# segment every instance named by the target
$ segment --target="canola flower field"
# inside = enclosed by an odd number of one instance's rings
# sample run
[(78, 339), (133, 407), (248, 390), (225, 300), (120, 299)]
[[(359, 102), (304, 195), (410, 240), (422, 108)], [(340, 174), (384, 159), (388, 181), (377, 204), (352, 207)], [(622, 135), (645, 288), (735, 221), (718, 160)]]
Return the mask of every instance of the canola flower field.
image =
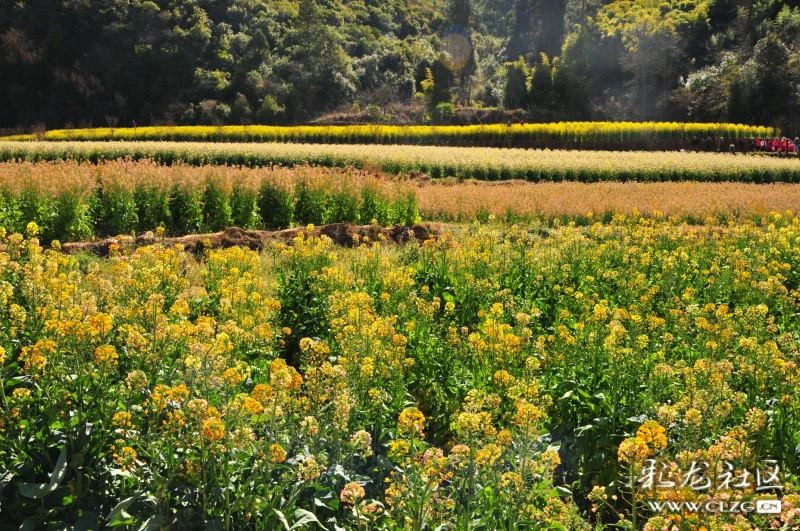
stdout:
[[(109, 259), (66, 255), (40, 245), (38, 225), (30, 222), (22, 233), (0, 232), (0, 407), (0, 509), (7, 524), (24, 529), (55, 528), (96, 529), (276, 529), (387, 530), (460, 529), (589, 531), (613, 523), (617, 529), (697, 531), (794, 530), (800, 522), (800, 495), (797, 484), (800, 419), (799, 324), (800, 219), (789, 212), (772, 214), (762, 222), (702, 227), (625, 215), (586, 227), (564, 226), (543, 234), (514, 226), (463, 226), (419, 244), (391, 247), (381, 241), (358, 241), (349, 249), (304, 234), (258, 253), (237, 248), (208, 250), (191, 256), (180, 247), (148, 246), (129, 253), (112, 247)], [(753, 470), (765, 458), (779, 461), (785, 482), (780, 513), (765, 515), (694, 513), (654, 515), (641, 506), (644, 495), (665, 500), (706, 500), (711, 494), (681, 486), (645, 493), (636, 478), (649, 458), (662, 459), (671, 474), (695, 461), (710, 462), (710, 472)], [(747, 500), (774, 496), (756, 492), (754, 484), (740, 488), (722, 485), (724, 499)]]
[(736, 124), (702, 123), (620, 122), (562, 122), (558, 123), (472, 125), (468, 126), (435, 126), (427, 125), (407, 126), (385, 125), (307, 126), (155, 126), (131, 128), (102, 128), (54, 130), (41, 133), (7, 136), (2, 140), (93, 141), (121, 140), (126, 141), (256, 142), (276, 142), (350, 144), (486, 145), (491, 146), (554, 142), (585, 148), (597, 147), (627, 149), (632, 147), (645, 148), (652, 142), (660, 146), (685, 147), (696, 136), (702, 138), (710, 135), (716, 138), (771, 138), (780, 134), (774, 128)]
[(722, 181), (763, 183), (778, 182), (800, 183), (800, 161), (796, 158), (769, 158), (710, 153), (578, 151), (420, 146), (305, 144), (265, 143), (261, 144), (155, 142), (0, 142), (0, 161), (49, 161), (69, 159), (95, 163), (122, 158), (155, 160), (165, 164), (184, 163), (192, 165), (295, 166), (309, 165), (379, 170), (393, 174), (424, 172), (435, 178), (451, 176), (484, 180), (520, 179), (530, 181), (576, 181), (580, 182), (621, 181), (657, 182), (662, 181)]

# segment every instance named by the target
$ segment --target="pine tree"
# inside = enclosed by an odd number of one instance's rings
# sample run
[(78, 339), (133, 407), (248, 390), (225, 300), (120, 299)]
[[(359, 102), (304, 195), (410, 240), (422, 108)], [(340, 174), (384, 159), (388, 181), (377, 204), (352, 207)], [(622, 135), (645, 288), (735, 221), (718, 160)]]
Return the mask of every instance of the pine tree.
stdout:
[(539, 0), (535, 14), (539, 27), (536, 51), (545, 53), (551, 57), (555, 57), (560, 53), (563, 42), (564, 34), (564, 23), (566, 7), (566, 0)]

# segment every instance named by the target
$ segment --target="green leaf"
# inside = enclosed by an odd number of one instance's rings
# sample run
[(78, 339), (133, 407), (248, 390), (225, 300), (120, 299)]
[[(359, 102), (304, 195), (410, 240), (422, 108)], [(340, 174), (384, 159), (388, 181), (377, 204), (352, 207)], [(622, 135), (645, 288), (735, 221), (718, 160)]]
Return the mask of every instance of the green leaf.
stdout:
[(66, 473), (66, 458), (67, 450), (65, 445), (62, 449), (53, 472), (51, 475), (50, 483), (53, 488), (57, 487), (63, 479)]
[(124, 511), (130, 507), (138, 498), (139, 494), (138, 493), (134, 495), (121, 501), (114, 507), (106, 518), (107, 521), (111, 521), (120, 515)]
[(291, 531), (291, 529), (287, 520), (283, 512), (277, 509), (274, 509), (274, 511), (283, 525), (286, 531)]
[(25, 519), (19, 529), (19, 531), (36, 531), (39, 527), (38, 525), (39, 521), (36, 517), (30, 517)]
[(156, 531), (167, 524), (164, 518), (160, 515), (153, 515), (144, 522), (138, 529), (138, 531)]
[(556, 495), (563, 497), (571, 497), (573, 494), (571, 490), (563, 486), (558, 486), (554, 489), (558, 494)]
[(319, 521), (314, 514), (306, 510), (301, 509), (297, 509), (294, 514), (294, 518), (297, 520), (292, 526), (289, 530), (299, 529), (303, 528), (310, 524), (315, 523), (320, 529), (326, 529)]
[(50, 484), (22, 483), (18, 485), (20, 493), (22, 496), (34, 499), (39, 499), (43, 498), (52, 492), (56, 487)]
[(88, 516), (84, 515), (76, 523), (72, 531), (97, 531), (99, 528), (98, 523), (96, 518), (92, 518)]

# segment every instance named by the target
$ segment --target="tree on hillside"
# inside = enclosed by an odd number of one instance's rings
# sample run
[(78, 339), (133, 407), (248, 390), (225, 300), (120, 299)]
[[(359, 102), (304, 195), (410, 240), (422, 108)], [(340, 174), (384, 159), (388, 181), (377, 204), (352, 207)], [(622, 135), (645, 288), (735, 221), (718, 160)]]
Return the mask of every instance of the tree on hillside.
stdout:
[(620, 39), (625, 52), (620, 59), (623, 68), (633, 76), (634, 94), (639, 103), (639, 118), (652, 118), (652, 104), (651, 89), (656, 81), (660, 81), (660, 92), (665, 97), (672, 79), (677, 79), (677, 65), (680, 58), (680, 34), (694, 27), (706, 24), (708, 19), (709, 1), (703, 0), (696, 3), (687, 3), (677, 0), (618, 0), (605, 6), (598, 14), (598, 24), (607, 37), (615, 37)]
[(431, 67), (426, 69), (426, 77), (421, 83), (425, 99), (427, 114), (431, 117), (440, 103), (450, 103), (452, 99), (449, 89), (452, 78), (452, 72), (437, 60)]
[(544, 52), (551, 57), (558, 55), (562, 45), (564, 34), (564, 23), (566, 8), (566, 0), (515, 0), (513, 11), (513, 23), (509, 42), (508, 51), (510, 57), (526, 56), (529, 60), (534, 59), (533, 55)]
[(560, 53), (564, 37), (564, 23), (566, 8), (566, 0), (539, 0), (536, 6), (537, 8), (534, 15), (538, 25), (538, 40), (536, 50), (538, 52), (546, 53), (549, 57), (555, 57)]
[(340, 36), (331, 28), (324, 23), (319, 9), (315, 0), (301, 0), (298, 12), (295, 40), (297, 44), (294, 55), (297, 66), (291, 70), (290, 80), (298, 93), (293, 100), (295, 115), (310, 116), (315, 110), (328, 109), (352, 100), (356, 91), (356, 77), (349, 59), (340, 42)]
[(510, 59), (522, 56), (528, 58), (529, 54), (535, 50), (535, 29), (533, 17), (538, 0), (515, 0), (512, 11), (512, 16), (513, 22), (511, 26), (511, 32), (507, 51)]
[(442, 38), (443, 53), (450, 56), (443, 58), (442, 62), (451, 69), (458, 82), (458, 95), (463, 104), (471, 104), (471, 93), (472, 77), (476, 70), (475, 52), (472, 41), (473, 14), (471, 0), (449, 0), (447, 11), (447, 19), (450, 24)]
[(504, 104), (507, 109), (518, 109), (527, 107), (528, 102), (527, 85), (529, 72), (524, 57), (520, 57), (517, 61), (505, 64), (506, 72), (506, 84), (504, 96)]
[(544, 114), (552, 108), (553, 100), (553, 78), (550, 60), (546, 54), (542, 53), (540, 56), (540, 60), (533, 70), (531, 78), (529, 99), (532, 109), (540, 114)]

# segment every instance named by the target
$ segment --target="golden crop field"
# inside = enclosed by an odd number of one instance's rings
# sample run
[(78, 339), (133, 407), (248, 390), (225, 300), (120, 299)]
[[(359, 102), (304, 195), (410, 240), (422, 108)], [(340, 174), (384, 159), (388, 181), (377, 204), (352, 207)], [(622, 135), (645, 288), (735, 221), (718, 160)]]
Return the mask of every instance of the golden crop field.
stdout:
[(69, 158), (94, 162), (123, 158), (156, 160), (169, 164), (180, 162), (196, 165), (217, 164), (256, 166), (284, 165), (293, 166), (308, 164), (321, 166), (378, 169), (388, 173), (424, 172), (435, 178), (449, 176), (490, 180), (517, 179), (532, 181), (686, 181), (800, 182), (800, 161), (796, 158), (770, 158), (682, 152), (633, 152), (534, 150), (491, 148), (465, 148), (430, 146), (404, 146), (265, 143), (261, 144), (155, 142), (0, 142), (0, 160), (56, 160)]
[(613, 182), (591, 183), (460, 182), (449, 180), (416, 183), (402, 178), (354, 170), (301, 167), (252, 168), (216, 166), (161, 165), (146, 161), (109, 161), (97, 165), (73, 161), (0, 163), (0, 225), (10, 231), (22, 232), (30, 221), (38, 225), (43, 240), (77, 241), (99, 236), (138, 233), (159, 229), (170, 235), (212, 232), (234, 226), (246, 229), (272, 229), (341, 222), (392, 224), (412, 224), (417, 221), (469, 222), (495, 220), (513, 222), (592, 224), (596, 220), (610, 221), (616, 214), (630, 215), (636, 212), (651, 218), (670, 218), (695, 224), (715, 224), (748, 219), (760, 222), (769, 212), (795, 210), (800, 204), (800, 184), (759, 185), (744, 183), (625, 183)]
[(615, 214), (630, 215), (637, 213), (647, 217), (673, 217), (682, 221), (717, 224), (746, 219), (758, 220), (773, 212), (796, 211), (800, 205), (800, 186), (792, 184), (761, 185), (745, 183), (704, 183), (692, 182), (670, 183), (620, 183), (616, 182), (596, 183), (527, 183), (519, 181), (493, 183), (477, 182), (447, 183), (433, 182), (420, 188), (417, 194), (422, 219), (461, 222), (494, 219), (511, 222), (560, 221), (564, 223), (574, 221), (580, 224), (590, 224), (598, 220), (610, 221)]
[(440, 144), (501, 145), (542, 141), (566, 142), (585, 147), (616, 144), (621, 148), (646, 145), (649, 141), (672, 140), (678, 146), (696, 136), (704, 138), (708, 135), (727, 138), (772, 137), (779, 133), (771, 127), (712, 123), (614, 122), (561, 122), (556, 123), (471, 125), (467, 126), (439, 126), (423, 125), (407, 126), (385, 125), (307, 126), (159, 126), (128, 128), (104, 128), (55, 130), (42, 133), (8, 136), (2, 140), (92, 141), (113, 140), (136, 141), (254, 142), (339, 143), (355, 144), (364, 143), (391, 144)]

